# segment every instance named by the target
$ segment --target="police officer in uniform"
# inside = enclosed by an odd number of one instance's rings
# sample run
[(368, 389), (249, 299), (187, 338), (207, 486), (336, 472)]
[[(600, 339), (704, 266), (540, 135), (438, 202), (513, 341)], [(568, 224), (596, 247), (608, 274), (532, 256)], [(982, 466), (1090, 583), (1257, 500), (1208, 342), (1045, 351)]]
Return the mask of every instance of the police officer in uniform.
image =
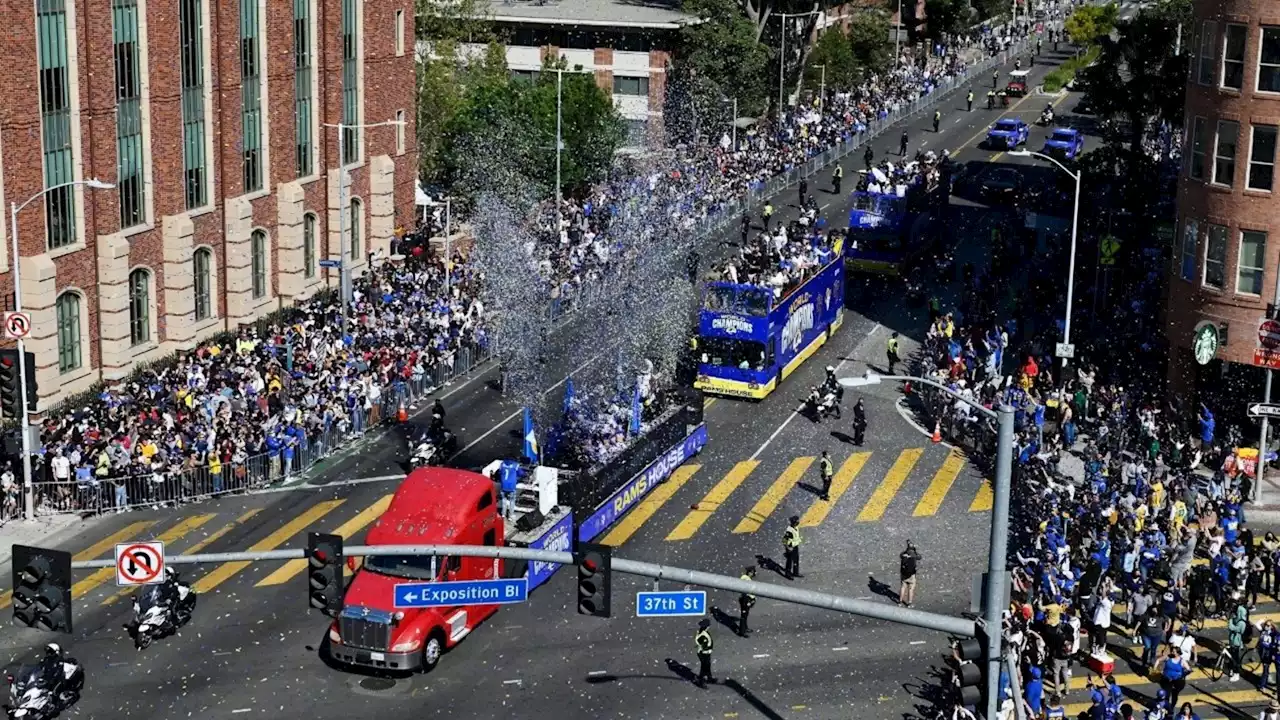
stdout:
[(859, 446), (863, 445), (867, 421), (863, 401), (860, 397), (853, 408), (854, 416), (853, 426), (854, 438), (854, 443)]
[(799, 182), (799, 202), (801, 206), (803, 206), (807, 195), (808, 187), (806, 178), (801, 178)]
[(971, 113), (972, 109), (974, 100), (974, 94), (971, 88), (968, 92), (966, 99), (967, 105), (967, 111)]
[(792, 515), (789, 520), (789, 526), (784, 530), (783, 541), (784, 547), (785, 567), (784, 576), (789, 580), (803, 577), (799, 572), (801, 536), (798, 528), (799, 516)]
[(833, 171), (832, 182), (835, 194), (841, 194), (841, 187), (843, 176), (843, 167), (837, 164)]
[(829, 456), (829, 452), (824, 450), (821, 456), (819, 469), (821, 474), (822, 486), (821, 499), (825, 501), (830, 501), (829, 493), (834, 472), (833, 465)]
[(933, 118), (933, 129), (935, 134), (939, 132), (941, 119), (941, 111), (936, 109)]
[(695, 637), (696, 651), (699, 662), (699, 672), (695, 683), (700, 687), (705, 687), (707, 682), (714, 684), (717, 680), (712, 676), (711, 659), (714, 642), (709, 630), (711, 622), (705, 618), (699, 622), (699, 629)]
[(743, 245), (747, 242), (749, 235), (751, 223), (751, 220), (748, 214), (744, 212), (740, 222), (741, 228), (741, 238)]
[(766, 203), (762, 211), (762, 218), (765, 232), (768, 232), (770, 228), (770, 224), (772, 216), (774, 213), (774, 209), (771, 203), (766, 202)]
[(998, 84), (1000, 75), (998, 68), (997, 70), (993, 71), (993, 80), (992, 89), (994, 90), (998, 88)]
[(989, 110), (994, 109), (996, 94), (994, 90), (989, 90), (986, 95), (987, 101), (987, 109)]
[(899, 350), (899, 333), (894, 331), (888, 339), (886, 348), (887, 368), (887, 374), (893, 375), (895, 370), (895, 365), (900, 361)]
[[(748, 593), (742, 593), (739, 597), (740, 618), (738, 625), (738, 635), (745, 638), (750, 634), (748, 622), (749, 613), (756, 601), (756, 595)], [(753, 565), (746, 567), (743, 574), (739, 577), (741, 581), (748, 582), (754, 581), (756, 573), (756, 567)]]
[(909, 139), (908, 132), (904, 129), (900, 138), (900, 157), (906, 157)]
[(867, 170), (870, 170), (873, 164), (874, 156), (874, 152), (870, 142), (866, 146), (864, 153), (864, 160)]

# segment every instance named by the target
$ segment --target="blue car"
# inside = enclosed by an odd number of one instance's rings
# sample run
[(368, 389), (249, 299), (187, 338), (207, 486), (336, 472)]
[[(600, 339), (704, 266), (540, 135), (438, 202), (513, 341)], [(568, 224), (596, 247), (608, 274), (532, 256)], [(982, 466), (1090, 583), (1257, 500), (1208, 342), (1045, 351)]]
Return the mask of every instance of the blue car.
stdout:
[(987, 146), (993, 149), (1011, 150), (1027, 142), (1029, 134), (1029, 125), (1020, 119), (1012, 118), (1006, 118), (996, 122), (989, 131), (987, 135)]
[(1083, 136), (1078, 130), (1070, 128), (1057, 128), (1046, 141), (1042, 153), (1063, 159), (1075, 159), (1083, 150), (1084, 141)]

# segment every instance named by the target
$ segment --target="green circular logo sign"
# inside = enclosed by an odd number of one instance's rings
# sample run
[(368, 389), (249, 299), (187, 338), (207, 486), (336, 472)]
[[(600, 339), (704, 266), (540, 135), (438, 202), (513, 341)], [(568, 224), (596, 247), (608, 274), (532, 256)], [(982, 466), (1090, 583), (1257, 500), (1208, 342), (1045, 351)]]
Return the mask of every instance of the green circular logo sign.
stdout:
[(1192, 349), (1195, 360), (1199, 365), (1206, 365), (1215, 358), (1219, 347), (1219, 335), (1217, 325), (1209, 321), (1202, 321), (1196, 328), (1193, 336)]

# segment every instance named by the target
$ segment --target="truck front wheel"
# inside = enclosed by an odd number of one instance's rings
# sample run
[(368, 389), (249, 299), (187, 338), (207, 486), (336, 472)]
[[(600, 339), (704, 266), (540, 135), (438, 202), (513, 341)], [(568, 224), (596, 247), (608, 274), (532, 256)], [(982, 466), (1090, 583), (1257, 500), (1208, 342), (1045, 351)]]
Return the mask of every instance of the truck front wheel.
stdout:
[(422, 649), (422, 672), (427, 673), (431, 671), (437, 666), (444, 651), (444, 646), (442, 635), (437, 631), (430, 634)]

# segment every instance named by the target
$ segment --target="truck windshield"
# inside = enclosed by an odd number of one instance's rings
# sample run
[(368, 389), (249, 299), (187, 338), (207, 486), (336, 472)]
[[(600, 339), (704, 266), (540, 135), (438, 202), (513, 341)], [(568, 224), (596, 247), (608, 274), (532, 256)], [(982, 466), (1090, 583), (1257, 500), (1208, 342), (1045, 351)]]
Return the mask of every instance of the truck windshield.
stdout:
[(432, 560), (431, 556), (390, 556), (370, 555), (363, 560), (365, 568), (377, 573), (390, 576), (422, 581), (430, 581), (438, 578), (447, 564), (444, 558), (438, 559), (436, 563), (437, 569), (434, 579), (431, 572)]

